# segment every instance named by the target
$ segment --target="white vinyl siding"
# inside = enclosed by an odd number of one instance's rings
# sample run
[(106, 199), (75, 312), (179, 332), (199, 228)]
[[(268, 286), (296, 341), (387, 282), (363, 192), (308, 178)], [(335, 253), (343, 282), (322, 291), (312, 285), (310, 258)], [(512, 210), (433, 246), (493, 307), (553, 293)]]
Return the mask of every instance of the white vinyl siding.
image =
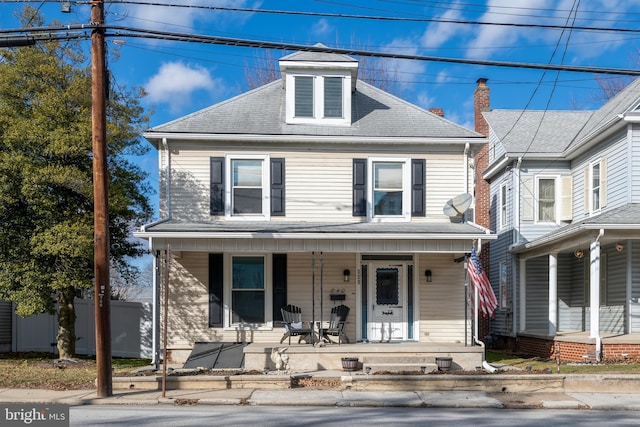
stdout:
[[(459, 269), (459, 265), (452, 263), (449, 254), (425, 254), (419, 256), (419, 263), (416, 269), (419, 282), (418, 293), (420, 308), (419, 337), (416, 335), (420, 342), (464, 342), (465, 336), (465, 324), (464, 287), (465, 280), (464, 269)], [(432, 282), (425, 286), (424, 281), (424, 276), (418, 272), (423, 271), (429, 266), (433, 275)]]
[[(286, 216), (270, 217), (271, 221), (303, 220), (308, 221), (353, 221), (352, 210), (352, 162), (354, 157), (368, 157), (376, 153), (361, 152), (357, 153), (294, 151), (279, 150), (268, 152), (268, 158), (284, 158), (286, 162), (285, 182), (286, 190)], [(210, 157), (240, 158), (242, 152), (230, 145), (226, 151), (208, 151), (204, 143), (182, 144), (181, 149), (171, 152), (171, 163), (172, 167), (170, 212), (162, 211), (163, 216), (170, 214), (174, 220), (207, 221), (211, 219), (209, 212), (210, 190)], [(395, 160), (416, 159), (426, 159), (426, 216), (410, 218), (415, 222), (439, 222), (447, 219), (442, 210), (448, 199), (469, 191), (469, 186), (465, 181), (463, 154), (429, 154), (412, 152), (401, 158), (388, 157)], [(166, 193), (161, 186), (161, 206), (165, 206), (164, 197)], [(253, 214), (245, 218), (257, 218)], [(230, 174), (229, 167), (224, 170)], [(270, 212), (267, 206), (265, 213)]]

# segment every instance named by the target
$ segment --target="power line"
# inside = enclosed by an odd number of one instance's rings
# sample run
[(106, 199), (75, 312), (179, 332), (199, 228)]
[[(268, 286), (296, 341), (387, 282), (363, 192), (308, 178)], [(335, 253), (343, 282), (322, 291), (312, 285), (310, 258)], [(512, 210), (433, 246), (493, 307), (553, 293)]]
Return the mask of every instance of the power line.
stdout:
[[(617, 68), (526, 63), (521, 62), (499, 61), (459, 58), (453, 58), (385, 52), (377, 52), (357, 49), (331, 48), (320, 45), (311, 46), (296, 44), (244, 39), (191, 34), (152, 30), (121, 26), (76, 24), (59, 27), (51, 27), (7, 30), (0, 30), (0, 34), (14, 34), (14, 38), (25, 33), (39, 41), (58, 39), (66, 39), (88, 38), (87, 34), (75, 34), (70, 31), (85, 31), (100, 27), (113, 32), (104, 34), (108, 37), (126, 37), (156, 39), (174, 41), (267, 49), (341, 54), (368, 57), (450, 63), (483, 66), (560, 71), (633, 76), (640, 76), (640, 70)], [(66, 32), (66, 35), (52, 35), (53, 32)], [(36, 36), (32, 34), (46, 31), (50, 33)], [(0, 44), (4, 38), (0, 37)]]
[(165, 7), (212, 10), (217, 11), (238, 12), (266, 14), (305, 16), (333, 18), (401, 22), (440, 23), (460, 24), (469, 25), (480, 25), (546, 29), (567, 30), (580, 31), (636, 33), (640, 33), (640, 29), (636, 28), (617, 28), (605, 27), (573, 26), (546, 24), (511, 23), (499, 22), (491, 22), (475, 20), (448, 19), (436, 18), (400, 17), (382, 16), (319, 12), (297, 11), (250, 8), (181, 4), (149, 2), (130, 0), (120, 0), (110, 2), (113, 4), (126, 4)]

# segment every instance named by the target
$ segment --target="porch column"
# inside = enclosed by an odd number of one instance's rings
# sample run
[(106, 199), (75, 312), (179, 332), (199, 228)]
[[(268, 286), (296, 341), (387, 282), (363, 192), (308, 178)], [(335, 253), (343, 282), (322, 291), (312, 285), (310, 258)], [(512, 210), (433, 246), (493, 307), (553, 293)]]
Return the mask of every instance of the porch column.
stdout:
[(549, 285), (548, 302), (548, 332), (549, 336), (556, 336), (558, 319), (557, 308), (557, 261), (558, 257), (557, 253), (551, 253), (549, 256), (549, 264), (548, 281)]
[(519, 321), (518, 330), (522, 332), (526, 330), (526, 260), (521, 258), (520, 258), (519, 262), (520, 266), (519, 295)]
[(600, 303), (600, 243), (597, 238), (590, 246), (590, 338), (598, 338), (600, 335), (599, 321), (600, 321), (599, 311)]

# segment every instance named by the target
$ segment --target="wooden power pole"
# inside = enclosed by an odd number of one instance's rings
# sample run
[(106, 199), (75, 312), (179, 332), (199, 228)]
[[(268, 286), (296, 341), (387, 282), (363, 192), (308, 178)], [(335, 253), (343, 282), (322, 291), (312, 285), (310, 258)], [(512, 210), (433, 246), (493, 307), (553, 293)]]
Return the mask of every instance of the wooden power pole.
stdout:
[(97, 397), (103, 397), (113, 396), (112, 379), (110, 309), (109, 252), (108, 181), (107, 148), (106, 139), (106, 56), (104, 18), (104, 4), (102, 0), (91, 0), (91, 23), (97, 26), (92, 30), (91, 39), (92, 79), (92, 136), (93, 164), (94, 208), (94, 264), (96, 351), (97, 377)]

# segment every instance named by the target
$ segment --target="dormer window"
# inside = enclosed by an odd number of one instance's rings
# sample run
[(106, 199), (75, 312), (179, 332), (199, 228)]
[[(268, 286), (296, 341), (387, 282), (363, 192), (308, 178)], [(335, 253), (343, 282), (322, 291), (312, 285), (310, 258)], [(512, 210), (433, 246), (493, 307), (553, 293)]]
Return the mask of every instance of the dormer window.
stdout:
[(326, 75), (313, 73), (309, 75), (289, 75), (285, 78), (292, 80), (287, 85), (287, 123), (305, 123), (341, 125), (350, 124), (350, 86), (349, 75)]

